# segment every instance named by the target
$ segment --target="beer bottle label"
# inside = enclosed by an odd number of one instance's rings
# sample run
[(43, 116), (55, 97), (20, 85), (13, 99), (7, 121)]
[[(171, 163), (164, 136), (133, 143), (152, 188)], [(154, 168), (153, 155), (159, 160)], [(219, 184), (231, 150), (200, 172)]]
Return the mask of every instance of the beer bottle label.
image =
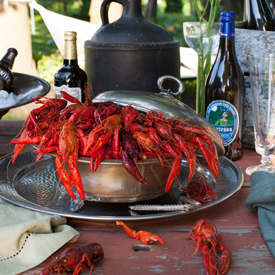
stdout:
[[(59, 87), (56, 86), (54, 87), (56, 98), (63, 99), (63, 98), (60, 93), (61, 91), (65, 91), (65, 92), (79, 100), (81, 103), (82, 101), (82, 95), (81, 88), (77, 87), (69, 87), (65, 85), (63, 85)], [(72, 103), (68, 101), (68, 105), (72, 104)]]
[(236, 109), (233, 105), (226, 101), (221, 100), (218, 100), (211, 102), (207, 108), (206, 115), (206, 120), (210, 122), (219, 132), (224, 140), (223, 145), (226, 146), (232, 143), (234, 140), (238, 132), (239, 126), (239, 117), (238, 113)]
[(1, 90), (4, 89), (9, 89), (11, 85), (12, 81), (12, 80), (10, 76), (5, 70), (1, 69), (0, 70), (0, 76), (1, 86)]

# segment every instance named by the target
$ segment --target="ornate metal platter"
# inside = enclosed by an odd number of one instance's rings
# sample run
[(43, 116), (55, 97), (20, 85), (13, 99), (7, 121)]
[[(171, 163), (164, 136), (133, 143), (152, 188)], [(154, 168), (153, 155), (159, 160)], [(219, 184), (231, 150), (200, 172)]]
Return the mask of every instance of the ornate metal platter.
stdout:
[[(103, 222), (115, 221), (119, 219), (132, 221), (158, 219), (182, 215), (202, 210), (203, 209), (214, 206), (229, 198), (239, 190), (243, 183), (243, 175), (239, 168), (232, 162), (226, 158), (222, 157), (220, 164), (221, 172), (218, 180), (215, 179), (201, 159), (196, 171), (194, 180), (201, 176), (216, 193), (219, 198), (197, 208), (193, 208), (188, 211), (156, 211), (158, 212), (138, 211), (134, 212), (129, 209), (136, 204), (130, 203), (105, 203), (89, 201), (85, 201), (84, 205), (76, 212), (71, 212), (71, 200), (67, 194), (63, 192), (55, 176), (55, 172), (51, 156), (46, 156), (36, 163), (35, 160), (36, 154), (33, 153), (33, 148), (28, 148), (19, 155), (14, 164), (11, 161), (13, 154), (8, 155), (0, 159), (0, 197), (14, 204), (31, 210), (73, 218), (77, 218)], [(186, 177), (188, 173), (188, 163), (183, 159), (180, 174), (177, 182), (175, 182), (169, 192), (162, 196), (142, 203), (148, 205), (176, 205), (180, 203), (180, 199), (182, 195), (181, 188), (187, 185), (188, 181)]]

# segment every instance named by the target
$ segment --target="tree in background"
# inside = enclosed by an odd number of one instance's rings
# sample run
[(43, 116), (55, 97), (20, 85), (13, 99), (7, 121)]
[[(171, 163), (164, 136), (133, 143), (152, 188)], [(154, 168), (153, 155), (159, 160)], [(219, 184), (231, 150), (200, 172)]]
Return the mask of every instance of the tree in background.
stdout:
[(155, 18), (156, 18), (157, 8), (157, 0), (148, 0), (148, 2), (146, 6), (145, 13), (145, 18), (148, 20)]
[(69, 16), (83, 20), (88, 21), (89, 21), (89, 13), (88, 15), (90, 5), (92, 0), (84, 0), (78, 1), (77, 5), (79, 9), (74, 11), (73, 9), (69, 9), (69, 7), (73, 7), (76, 2), (75, 0), (37, 0), (37, 2), (47, 9), (56, 11), (57, 12), (64, 15)]
[[(165, 12), (170, 13), (177, 13), (181, 12), (183, 5), (182, 0), (165, 0), (166, 4), (166, 7)], [(191, 1), (193, 0), (189, 0)]]

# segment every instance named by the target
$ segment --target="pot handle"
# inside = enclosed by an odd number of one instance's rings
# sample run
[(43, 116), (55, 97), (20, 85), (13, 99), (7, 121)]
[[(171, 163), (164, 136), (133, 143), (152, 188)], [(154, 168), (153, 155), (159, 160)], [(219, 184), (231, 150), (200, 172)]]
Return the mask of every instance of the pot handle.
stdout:
[[(168, 75), (164, 75), (164, 76), (158, 78), (157, 85), (161, 92), (159, 93), (166, 93), (170, 94), (174, 96), (177, 96), (183, 93), (185, 88), (184, 87), (183, 83), (177, 78), (173, 76)], [(163, 86), (163, 82), (168, 79), (173, 80), (177, 82), (179, 86), (178, 91), (176, 92), (171, 92), (171, 90), (169, 89), (165, 89)]]
[(100, 11), (102, 23), (102, 26), (109, 24), (108, 12), (111, 2), (115, 2), (121, 4), (123, 7), (128, 1), (126, 0), (104, 0), (102, 3)]

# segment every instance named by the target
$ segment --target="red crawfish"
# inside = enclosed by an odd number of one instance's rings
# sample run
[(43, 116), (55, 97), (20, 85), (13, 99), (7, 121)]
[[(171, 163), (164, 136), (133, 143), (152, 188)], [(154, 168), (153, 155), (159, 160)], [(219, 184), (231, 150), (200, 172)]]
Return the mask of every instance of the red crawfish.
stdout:
[(211, 201), (211, 199), (205, 199), (210, 196), (215, 199), (217, 199), (218, 198), (215, 192), (199, 178), (198, 181), (194, 181), (189, 183), (183, 190), (184, 191), (189, 195), (189, 197), (203, 204), (207, 203)]
[[(16, 138), (11, 141), (11, 143), (15, 144), (14, 151), (13, 149), (14, 154), (12, 159), (12, 163), (14, 163), (19, 154), (23, 151), (27, 144), (34, 144), (39, 143), (42, 139), (43, 136), (42, 133), (37, 133), (34, 127), (32, 126), (30, 127), (26, 127), (21, 134), (19, 138)], [(31, 130), (28, 128), (32, 128)]]
[(117, 127), (120, 129), (122, 121), (122, 115), (120, 114), (115, 114), (106, 118), (101, 124), (96, 126), (89, 134), (88, 139), (86, 146), (83, 151), (84, 155), (87, 153), (90, 147), (92, 151), (95, 151), (106, 144), (111, 140), (115, 133)]
[(85, 102), (85, 103), (80, 102), (78, 99), (72, 96), (64, 91), (61, 91), (60, 93), (64, 99), (65, 99), (72, 103), (74, 103), (65, 108), (64, 114), (60, 117), (61, 121), (64, 120), (64, 116), (65, 114), (69, 114), (69, 122), (74, 123), (79, 129), (84, 130), (88, 129), (93, 124), (94, 120), (94, 113), (96, 109), (94, 105), (91, 100), (90, 101), (86, 95)]
[(100, 244), (96, 243), (89, 243), (87, 244), (81, 244), (70, 247), (65, 250), (58, 256), (53, 260), (52, 264), (41, 272), (40, 275), (61, 274), (70, 274), (77, 275), (84, 271), (90, 267), (90, 271), (89, 275), (91, 275), (93, 270), (93, 264), (98, 262), (103, 259), (104, 255), (104, 251)]
[[(85, 200), (85, 196), (81, 178), (79, 171), (77, 167), (79, 146), (79, 140), (76, 134), (77, 130), (76, 126), (68, 121), (64, 125), (60, 133), (59, 140), (59, 147), (58, 154), (55, 160), (58, 174), (62, 183), (71, 197), (76, 200), (76, 198), (73, 192), (71, 182), (73, 184), (82, 200)], [(65, 163), (68, 162), (68, 166), (70, 171), (70, 175), (65, 168)]]
[[(231, 253), (228, 249), (222, 242), (222, 236), (218, 232), (216, 227), (210, 220), (206, 219), (200, 219), (195, 225), (193, 229), (190, 232), (190, 236), (194, 243), (195, 243), (196, 247), (195, 254), (199, 248), (203, 254), (203, 261), (205, 269), (207, 275), (221, 275), (225, 274), (228, 270), (230, 266), (232, 261), (232, 257)], [(218, 256), (217, 252), (222, 252), (221, 256)], [(219, 263), (217, 259), (220, 259), (220, 263)]]
[(114, 114), (118, 113), (120, 109), (118, 105), (110, 101), (106, 101), (108, 102), (101, 102), (99, 106), (96, 109), (94, 113), (95, 120), (98, 125), (102, 123), (102, 121), (111, 115)]
[(127, 234), (132, 238), (139, 240), (145, 244), (148, 245), (152, 245), (153, 243), (158, 241), (162, 243), (163, 244), (164, 242), (161, 237), (158, 236), (150, 232), (146, 231), (136, 231), (131, 229), (122, 222), (118, 221), (115, 223), (118, 225), (122, 225)]
[(124, 106), (121, 110), (121, 113), (123, 117), (124, 125), (126, 131), (129, 131), (129, 128), (130, 126), (134, 121), (137, 117), (139, 112), (138, 111), (138, 110), (134, 108), (130, 105), (125, 107)]
[(24, 129), (19, 138), (16, 138), (11, 141), (11, 143), (16, 144), (14, 150), (14, 155), (12, 161), (14, 163), (17, 157), (22, 151), (26, 146), (26, 144), (34, 144), (39, 143), (42, 139), (44, 132), (41, 130), (47, 129), (53, 122), (60, 113), (62, 109), (64, 109), (67, 104), (67, 101), (62, 99), (53, 99), (44, 97), (46, 98), (40, 99), (32, 99), (37, 104), (44, 104), (40, 107), (32, 110), (29, 115), (24, 125), (26, 125), (25, 129)]
[(42, 106), (31, 111), (29, 116), (27, 120), (30, 120), (33, 124), (37, 130), (41, 131), (39, 124), (38, 126), (38, 121), (42, 119), (44, 119), (49, 122), (50, 125), (52, 119), (53, 119), (60, 114), (61, 110), (62, 110), (66, 107), (67, 103), (67, 101), (63, 99), (59, 99), (49, 98), (44, 97), (42, 101), (42, 99), (31, 99), (33, 100), (38, 104), (43, 104)]
[(203, 128), (198, 126), (194, 126), (184, 123), (182, 123), (177, 125), (172, 129), (176, 132), (180, 132), (185, 131), (190, 132), (196, 134), (191, 138), (190, 143), (198, 148), (201, 152), (209, 167), (216, 178), (220, 177), (219, 176), (220, 171), (219, 160), (216, 147), (213, 141), (207, 134), (203, 133)]

